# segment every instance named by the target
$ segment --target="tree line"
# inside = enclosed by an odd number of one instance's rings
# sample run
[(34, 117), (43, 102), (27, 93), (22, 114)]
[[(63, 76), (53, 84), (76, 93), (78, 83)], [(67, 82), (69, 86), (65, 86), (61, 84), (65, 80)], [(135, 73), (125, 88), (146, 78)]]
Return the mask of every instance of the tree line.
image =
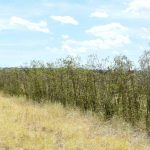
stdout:
[(24, 96), (28, 99), (32, 99), (33, 101), (40, 102), (48, 101), (61, 103), (65, 106), (77, 107), (84, 111), (92, 111), (98, 114), (102, 113), (105, 119), (110, 119), (114, 116), (118, 116), (122, 118), (126, 121), (130, 123), (134, 126), (138, 125), (139, 122), (143, 122), (148, 134), (150, 134), (150, 51), (145, 51), (143, 55), (140, 57), (139, 62), (140, 67), (137, 69), (134, 68), (132, 61), (125, 56), (119, 56), (115, 57), (113, 61), (108, 63), (107, 60), (100, 61), (93, 56), (90, 56), (87, 64), (83, 65), (80, 62), (80, 60), (72, 57), (67, 57), (67, 58), (58, 60), (56, 63), (49, 63), (45, 64), (38, 61), (32, 61), (31, 65), (27, 67), (5, 68), (0, 68), (0, 90), (8, 94), (18, 96)]

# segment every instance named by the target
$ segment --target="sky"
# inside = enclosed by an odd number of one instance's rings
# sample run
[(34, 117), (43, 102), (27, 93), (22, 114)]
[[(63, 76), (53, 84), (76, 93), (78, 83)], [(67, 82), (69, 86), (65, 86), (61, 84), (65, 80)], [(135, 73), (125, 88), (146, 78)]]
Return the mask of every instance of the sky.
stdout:
[(143, 53), (144, 50), (149, 50), (150, 36), (150, 21), (149, 17), (150, 13), (150, 0), (0, 0), (0, 67), (7, 67), (23, 65), (23, 64), (28, 63), (32, 60), (40, 60), (46, 62), (52, 62), (60, 58), (64, 58), (68, 56), (80, 57), (84, 62), (90, 54), (95, 55), (100, 59), (108, 57), (112, 58), (118, 55), (125, 55), (134, 62), (137, 62), (139, 58)]

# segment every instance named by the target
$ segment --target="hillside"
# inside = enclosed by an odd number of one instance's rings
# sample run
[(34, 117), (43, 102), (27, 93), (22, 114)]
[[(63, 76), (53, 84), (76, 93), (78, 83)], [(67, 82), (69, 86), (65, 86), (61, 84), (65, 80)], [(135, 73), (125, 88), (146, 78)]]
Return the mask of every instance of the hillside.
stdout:
[(67, 108), (63, 108), (63, 106), (59, 104), (34, 104), (31, 102), (27, 101), (23, 98), (7, 97), (1, 94), (0, 97), (0, 149), (3, 150), (66, 150), (127, 150), (142, 150), (146, 150), (150, 149), (150, 145), (144, 134), (137, 131), (133, 131), (130, 126), (116, 119), (108, 122), (104, 122), (89, 113), (85, 114), (81, 113), (80, 111)]

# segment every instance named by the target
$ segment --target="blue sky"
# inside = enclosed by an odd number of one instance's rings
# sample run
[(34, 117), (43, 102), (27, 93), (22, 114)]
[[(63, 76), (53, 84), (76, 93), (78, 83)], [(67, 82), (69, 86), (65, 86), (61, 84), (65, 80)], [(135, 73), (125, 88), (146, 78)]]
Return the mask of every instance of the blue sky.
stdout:
[(148, 43), (150, 43), (150, 21), (149, 17), (150, 11), (150, 0), (81, 0), (17, 0), (0, 0), (0, 66), (18, 66), (31, 61), (32, 60), (39, 60), (51, 62), (59, 58), (65, 57), (69, 55), (81, 57), (83, 61), (86, 60), (87, 56), (91, 54), (97, 55), (101, 59), (108, 56), (111, 57), (121, 54), (127, 55), (131, 59), (136, 62), (143, 51), (149, 49)]

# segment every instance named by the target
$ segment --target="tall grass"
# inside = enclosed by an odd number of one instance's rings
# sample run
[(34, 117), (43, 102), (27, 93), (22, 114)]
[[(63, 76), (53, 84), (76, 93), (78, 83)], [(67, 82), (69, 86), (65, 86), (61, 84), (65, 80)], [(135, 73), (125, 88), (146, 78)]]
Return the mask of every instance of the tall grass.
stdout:
[(87, 64), (81, 65), (80, 60), (70, 57), (65, 58), (67, 59), (61, 59), (53, 64), (42, 64), (41, 62), (33, 61), (29, 67), (11, 68), (2, 68), (0, 71), (0, 90), (11, 95), (25, 96), (29, 99), (39, 102), (43, 101), (60, 102), (65, 106), (69, 105), (73, 107), (78, 107), (84, 111), (90, 110), (97, 113), (103, 113), (105, 119), (109, 119), (116, 115), (123, 118), (125, 121), (129, 122), (133, 125), (137, 125), (140, 121), (144, 122), (146, 130), (150, 135), (150, 52), (146, 50), (139, 60), (140, 68), (136, 70), (133, 66), (132, 61), (125, 56), (119, 56), (115, 57), (113, 62), (106, 65), (107, 61), (101, 62), (94, 57), (90, 57)]
[(138, 131), (135, 132), (132, 127), (121, 119), (113, 118), (111, 121), (105, 122), (90, 112), (83, 113), (77, 109), (68, 108), (66, 109), (60, 104), (54, 104), (49, 102), (42, 104), (35, 104), (30, 101), (26, 101), (26, 99), (21, 97), (18, 98), (14, 96), (13, 97), (4, 95), (0, 92), (0, 150), (86, 150), (146, 150), (150, 150), (150, 144), (144, 132)]

